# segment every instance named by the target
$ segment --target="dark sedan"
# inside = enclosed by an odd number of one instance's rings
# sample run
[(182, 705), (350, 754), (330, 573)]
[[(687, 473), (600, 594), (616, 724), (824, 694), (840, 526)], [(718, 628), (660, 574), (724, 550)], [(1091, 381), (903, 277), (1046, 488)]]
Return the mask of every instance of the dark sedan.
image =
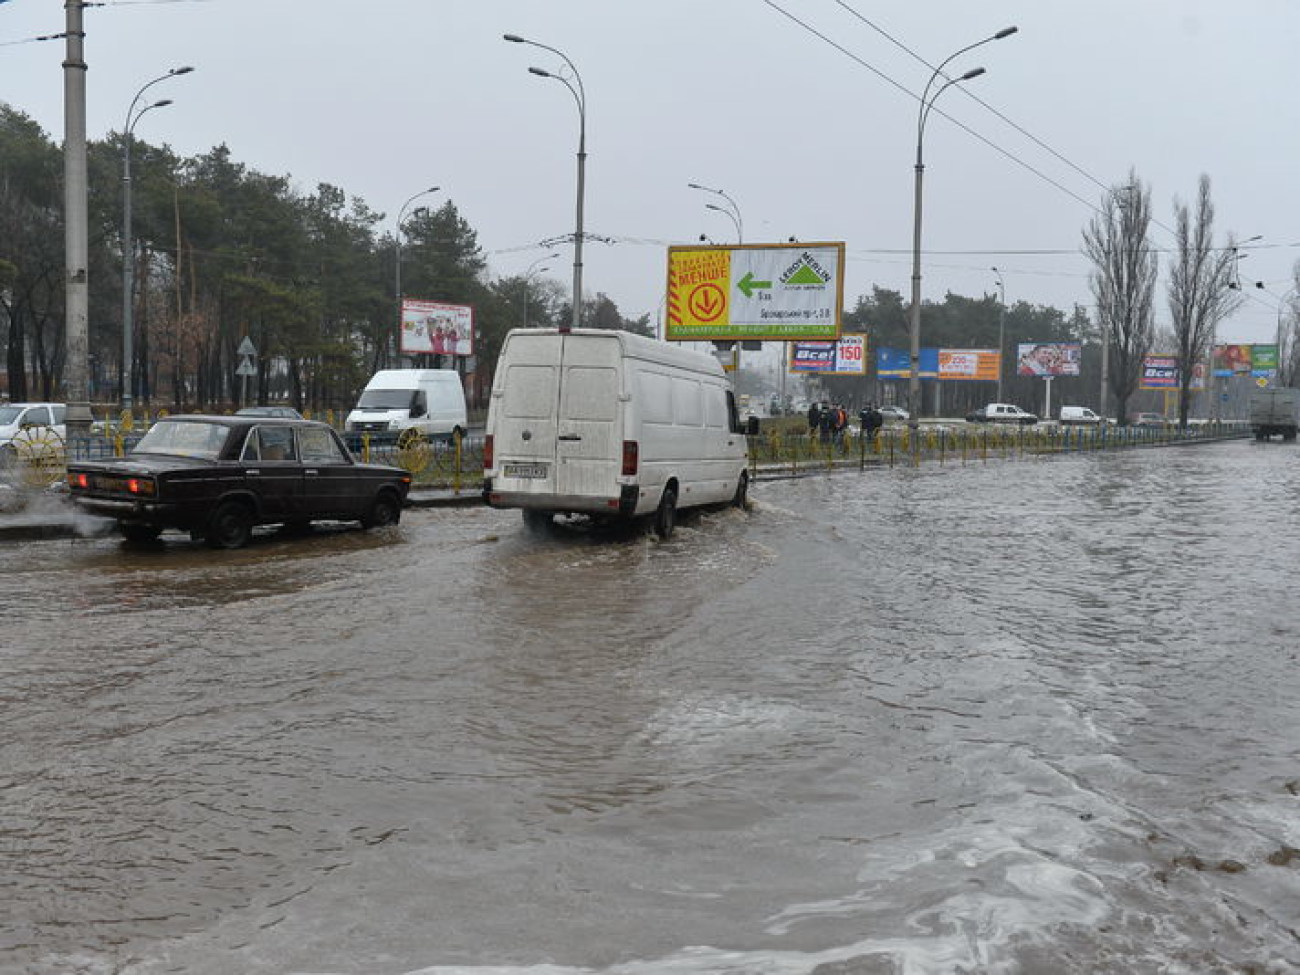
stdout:
[(247, 544), (255, 525), (279, 524), (303, 528), (315, 520), (359, 521), (365, 529), (397, 523), (410, 486), (411, 474), (397, 467), (357, 462), (331, 427), (314, 421), (247, 416), (174, 416), (156, 422), (126, 457), (104, 461), (71, 461), (67, 469), (72, 500), (86, 511), (116, 519), (123, 535), (132, 540), (154, 540), (165, 528), (186, 531), (215, 548), (237, 548)]

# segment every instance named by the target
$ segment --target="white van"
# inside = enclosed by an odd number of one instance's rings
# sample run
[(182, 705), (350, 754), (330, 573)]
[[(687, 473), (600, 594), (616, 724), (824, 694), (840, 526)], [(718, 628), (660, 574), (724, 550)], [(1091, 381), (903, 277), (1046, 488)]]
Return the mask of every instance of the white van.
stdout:
[(656, 533), (666, 538), (673, 532), (677, 508), (726, 503), (746, 506), (749, 479), (746, 431), (741, 427), (735, 398), (720, 364), (713, 356), (623, 331), (588, 329), (516, 329), (507, 334), (498, 362), (488, 412), (484, 453), (484, 499), (493, 508), (522, 508), (526, 524), (540, 528), (558, 513), (579, 513), (605, 520), (626, 520), (653, 514)]
[(458, 371), (438, 369), (392, 369), (378, 371), (368, 382), (356, 406), (345, 419), (346, 432), (371, 433), (400, 433), (408, 429), (416, 429), (429, 438), (449, 439), (458, 434), (463, 436), (467, 427), (467, 414), (463, 385)]
[(1062, 426), (1077, 425), (1100, 425), (1103, 421), (1102, 417), (1089, 408), (1078, 406), (1061, 406), (1059, 414), (1059, 421)]

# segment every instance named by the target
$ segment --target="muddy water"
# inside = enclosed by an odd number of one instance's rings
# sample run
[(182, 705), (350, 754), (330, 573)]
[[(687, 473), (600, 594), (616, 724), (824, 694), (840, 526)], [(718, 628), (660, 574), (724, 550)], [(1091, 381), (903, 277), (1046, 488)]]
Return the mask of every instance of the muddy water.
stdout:
[(760, 483), (754, 510), (693, 518), (665, 545), (643, 535), (525, 534), (517, 514), (479, 509), (410, 511), (397, 530), (319, 532), (306, 539), (265, 536), (243, 552), (215, 553), (179, 541), (137, 550), (106, 537), (8, 544), (0, 676), (0, 972), (119, 973), (743, 973), (1291, 971), (1300, 965), (1300, 620), (1291, 579), (1300, 544), (1300, 453), (1288, 445), (1239, 444)]

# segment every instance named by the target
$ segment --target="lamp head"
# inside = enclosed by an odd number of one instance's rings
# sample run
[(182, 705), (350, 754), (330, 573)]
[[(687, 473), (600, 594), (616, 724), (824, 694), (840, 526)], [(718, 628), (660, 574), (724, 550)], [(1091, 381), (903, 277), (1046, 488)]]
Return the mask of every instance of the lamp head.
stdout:
[(961, 76), (960, 80), (965, 81), (970, 80), (985, 73), (986, 69), (982, 67), (978, 67), (973, 69), (972, 69)]
[(537, 76), (549, 78), (554, 76), (550, 72), (540, 68), (530, 66), (528, 69), (529, 72)]
[(993, 35), (995, 40), (999, 40), (1018, 32), (1018, 27), (1013, 25), (1002, 29)]
[(188, 66), (188, 65), (169, 70), (169, 74), (174, 76), (187, 74), (192, 72), (195, 70), (193, 66)]
[(519, 35), (511, 34), (504, 34), (503, 39), (509, 42), (516, 43), (525, 43), (525, 39)]
[(148, 108), (156, 108), (168, 106), (173, 103), (173, 100), (164, 98), (154, 102)]

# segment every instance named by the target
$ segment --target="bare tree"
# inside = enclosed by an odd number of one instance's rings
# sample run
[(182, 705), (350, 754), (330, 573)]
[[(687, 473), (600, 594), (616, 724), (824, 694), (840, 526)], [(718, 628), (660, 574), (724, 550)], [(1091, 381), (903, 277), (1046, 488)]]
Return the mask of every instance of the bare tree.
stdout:
[(1084, 230), (1084, 251), (1094, 264), (1090, 280), (1106, 345), (1110, 387), (1116, 398), (1119, 417), (1127, 416), (1127, 401), (1137, 386), (1145, 356), (1150, 352), (1153, 336), (1153, 298), (1158, 269), (1157, 257), (1147, 241), (1151, 219), (1150, 193), (1131, 170), (1127, 183), (1112, 188), (1103, 200), (1100, 210)]
[(1277, 332), (1278, 350), (1278, 385), (1291, 387), (1300, 381), (1300, 261), (1294, 265), (1292, 287), (1279, 303)]
[[(1230, 234), (1226, 248), (1215, 248), (1213, 244), (1214, 206), (1211, 199), (1209, 176), (1202, 174), (1199, 181), (1194, 215), (1177, 197), (1174, 203), (1176, 250), (1169, 267), (1168, 298), (1172, 319), (1179, 376), (1179, 425), (1187, 425), (1191, 382), (1196, 364), (1206, 361), (1219, 323), (1241, 303), (1239, 285), (1234, 279), (1236, 242)], [(1207, 383), (1212, 379), (1207, 368)]]

